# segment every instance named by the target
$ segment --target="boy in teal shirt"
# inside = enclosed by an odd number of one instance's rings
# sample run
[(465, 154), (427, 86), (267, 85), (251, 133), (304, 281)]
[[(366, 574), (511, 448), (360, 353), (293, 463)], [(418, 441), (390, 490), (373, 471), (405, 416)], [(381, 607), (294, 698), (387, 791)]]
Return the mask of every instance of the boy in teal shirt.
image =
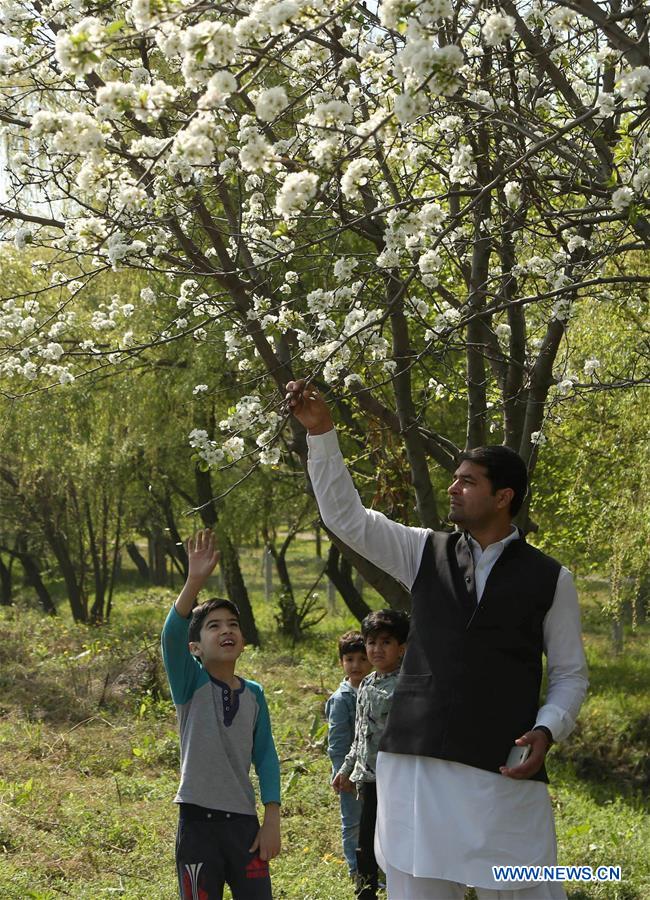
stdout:
[[(195, 539), (188, 542), (189, 572), (185, 585), (166, 619), (162, 635), (163, 658), (177, 712), (181, 744), (181, 780), (175, 800), (179, 805), (179, 825), (175, 852), (181, 900), (198, 897), (220, 898), (227, 882), (235, 900), (268, 900), (272, 897), (268, 861), (280, 852), (280, 779), (278, 758), (272, 737), (269, 714), (261, 685), (235, 675), (235, 665), (244, 648), (237, 607), (231, 601), (217, 598), (195, 607), (196, 598), (220, 558), (210, 531), (199, 531)], [(261, 828), (256, 815), (255, 793), (248, 773), (252, 762), (257, 772), (265, 815)]]

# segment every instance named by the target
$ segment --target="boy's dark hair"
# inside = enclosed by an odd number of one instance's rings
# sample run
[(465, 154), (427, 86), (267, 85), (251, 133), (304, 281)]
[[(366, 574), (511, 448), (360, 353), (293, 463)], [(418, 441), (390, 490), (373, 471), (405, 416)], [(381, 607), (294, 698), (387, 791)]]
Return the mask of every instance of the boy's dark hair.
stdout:
[(481, 466), (486, 470), (487, 476), (492, 485), (492, 492), (505, 488), (513, 489), (514, 494), (510, 504), (510, 514), (514, 517), (520, 510), (528, 489), (528, 475), (526, 465), (520, 455), (511, 448), (501, 445), (490, 445), (476, 448), (462, 452), (458, 458), (458, 463), (468, 461)]
[(365, 646), (363, 636), (359, 631), (349, 631), (342, 635), (338, 641), (339, 659), (342, 659), (343, 655), (358, 652), (365, 652)]
[(408, 636), (409, 626), (409, 616), (404, 612), (391, 609), (383, 609), (378, 611), (374, 611), (368, 614), (363, 620), (361, 624), (361, 629), (364, 641), (370, 637), (385, 632), (397, 639), (398, 643), (402, 644), (406, 642)]
[(236, 604), (228, 599), (215, 597), (209, 599), (203, 603), (196, 606), (192, 612), (189, 628), (188, 636), (189, 642), (198, 642), (200, 639), (200, 631), (207, 615), (217, 609), (226, 608), (236, 617), (238, 622), (240, 621), (240, 613)]

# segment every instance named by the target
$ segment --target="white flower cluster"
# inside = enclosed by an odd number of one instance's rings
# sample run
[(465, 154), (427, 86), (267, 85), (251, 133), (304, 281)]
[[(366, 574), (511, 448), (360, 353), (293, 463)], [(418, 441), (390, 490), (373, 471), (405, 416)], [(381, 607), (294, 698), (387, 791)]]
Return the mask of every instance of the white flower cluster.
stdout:
[[(396, 29), (402, 19), (409, 15), (413, 9), (413, 4), (408, 0), (382, 0), (379, 9), (379, 15), (381, 23), (385, 28)], [(441, 19), (451, 17), (453, 13), (453, 8), (450, 0), (425, 0), (417, 6), (418, 20), (424, 25), (432, 25)]]
[(234, 64), (237, 45), (235, 30), (228, 23), (205, 19), (187, 28), (182, 35), (183, 60), (182, 73), (188, 88), (195, 89), (202, 87), (208, 80), (213, 69)]
[(450, 44), (439, 48), (429, 36), (419, 36), (408, 40), (403, 49), (396, 54), (394, 72), (396, 79), (403, 84), (407, 91), (415, 90), (426, 80), (429, 93), (450, 96), (456, 91), (459, 85), (457, 74), (464, 61), (463, 51), (458, 45)]
[(255, 101), (255, 110), (257, 118), (266, 122), (271, 122), (285, 109), (288, 104), (288, 98), (284, 87), (280, 86), (275, 86), (260, 92)]
[(52, 112), (48, 110), (39, 110), (33, 115), (30, 132), (33, 139), (45, 141), (51, 150), (57, 153), (76, 155), (89, 153), (102, 148), (105, 143), (105, 137), (102, 130), (91, 116), (83, 112)]
[(59, 30), (55, 39), (55, 54), (57, 61), (63, 72), (75, 75), (82, 75), (93, 71), (96, 67), (106, 40), (106, 31), (101, 20), (92, 16), (84, 18), (69, 30)]
[(627, 210), (633, 201), (634, 197), (634, 192), (630, 187), (622, 186), (612, 193), (612, 205), (615, 211), (620, 214)]
[(112, 118), (118, 118), (127, 112), (133, 113), (136, 119), (143, 122), (150, 123), (157, 121), (166, 109), (177, 99), (178, 93), (173, 86), (162, 80), (156, 80), (150, 84), (137, 85), (131, 82), (112, 81), (108, 82), (97, 90), (96, 97), (98, 105), (97, 116), (100, 121)]
[(225, 454), (215, 441), (209, 439), (207, 431), (203, 429), (193, 429), (189, 435), (189, 442), (191, 447), (197, 449), (199, 455), (209, 466), (217, 465), (224, 460)]
[(201, 112), (192, 118), (187, 127), (177, 133), (173, 143), (172, 154), (167, 164), (173, 172), (183, 175), (183, 163), (187, 164), (190, 168), (210, 166), (214, 160), (216, 152), (225, 150), (227, 143), (227, 136), (224, 128), (216, 123), (211, 113)]
[(433, 274), (439, 271), (443, 264), (443, 259), (437, 251), (433, 250), (428, 250), (419, 258), (418, 265), (420, 272), (424, 275)]
[(610, 117), (616, 112), (616, 99), (614, 93), (602, 92), (598, 96), (596, 102), (598, 109), (597, 118), (602, 120)]
[(572, 392), (578, 380), (577, 376), (573, 375), (565, 375), (559, 378), (555, 386), (556, 393), (560, 396), (567, 396)]
[(109, 236), (106, 242), (104, 249), (113, 269), (117, 271), (120, 262), (128, 258), (141, 257), (146, 251), (146, 244), (142, 241), (138, 240), (130, 241), (123, 233), (118, 231)]
[(512, 16), (495, 13), (488, 15), (482, 27), (482, 36), (486, 45), (493, 47), (499, 46), (505, 42), (513, 33), (515, 29), (515, 21)]
[[(226, 432), (236, 431), (219, 446), (214, 440), (209, 439), (207, 431), (200, 429), (194, 429), (189, 436), (190, 445), (197, 450), (200, 457), (210, 465), (215, 465), (226, 460), (234, 462), (242, 458), (245, 452), (245, 443), (242, 433), (264, 429), (256, 438), (256, 444), (259, 449), (259, 460), (262, 465), (276, 465), (280, 458), (280, 449), (270, 446), (275, 439), (281, 417), (274, 410), (264, 411), (260, 397), (251, 395), (240, 399), (228, 417), (220, 421), (219, 426), (220, 430)], [(208, 389), (207, 384), (198, 384), (193, 389), (193, 395), (205, 393)]]
[(358, 265), (358, 261), (353, 258), (343, 257), (337, 260), (334, 266), (334, 275), (338, 282), (343, 282), (348, 280)]
[(456, 183), (465, 184), (471, 183), (476, 170), (472, 149), (469, 145), (463, 144), (454, 150), (452, 154), (451, 165), (449, 169), (449, 180)]
[(521, 186), (518, 182), (512, 181), (508, 181), (504, 187), (504, 194), (507, 202), (510, 207), (518, 207), (521, 201)]
[(646, 66), (641, 66), (632, 69), (624, 74), (618, 82), (617, 89), (620, 95), (626, 99), (644, 99), (650, 89), (650, 67)]
[(348, 199), (353, 200), (361, 199), (361, 195), (360, 188), (367, 183), (367, 175), (372, 169), (372, 163), (369, 159), (361, 157), (352, 161), (348, 166), (341, 179), (341, 189), (343, 193)]
[(198, 105), (200, 109), (213, 109), (223, 106), (228, 97), (237, 90), (237, 81), (234, 75), (226, 70), (221, 70), (217, 72), (208, 80), (205, 92), (199, 100)]
[(302, 212), (316, 195), (318, 187), (318, 178), (316, 174), (308, 172), (294, 172), (288, 174), (276, 196), (275, 212), (286, 220), (291, 220)]

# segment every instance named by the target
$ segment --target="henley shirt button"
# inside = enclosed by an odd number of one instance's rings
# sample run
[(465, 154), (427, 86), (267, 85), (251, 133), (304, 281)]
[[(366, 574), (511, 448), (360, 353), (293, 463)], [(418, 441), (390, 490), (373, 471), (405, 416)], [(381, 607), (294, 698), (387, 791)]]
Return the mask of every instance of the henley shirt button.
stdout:
[(231, 818), (231, 814), (230, 813), (226, 813), (226, 818), (229, 819)]
[(207, 818), (210, 819), (212, 818), (212, 813), (207, 813)]

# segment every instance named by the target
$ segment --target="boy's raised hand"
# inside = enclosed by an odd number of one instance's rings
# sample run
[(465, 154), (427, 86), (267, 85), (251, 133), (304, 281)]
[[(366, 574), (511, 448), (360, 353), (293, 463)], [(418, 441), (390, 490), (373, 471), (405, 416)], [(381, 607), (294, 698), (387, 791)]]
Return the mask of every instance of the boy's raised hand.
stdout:
[(189, 617), (195, 604), (197, 595), (204, 586), (219, 560), (220, 554), (216, 547), (216, 541), (212, 532), (208, 528), (197, 532), (194, 538), (188, 539), (186, 546), (188, 558), (188, 573), (186, 581), (175, 603), (176, 611), (184, 618)]
[(215, 535), (208, 529), (197, 531), (195, 538), (189, 538), (186, 545), (188, 557), (188, 580), (203, 584), (212, 573), (220, 558), (220, 554), (216, 547)]
[(317, 390), (304, 379), (286, 383), (286, 406), (308, 431), (312, 435), (323, 434), (333, 429), (334, 425), (327, 405)]

